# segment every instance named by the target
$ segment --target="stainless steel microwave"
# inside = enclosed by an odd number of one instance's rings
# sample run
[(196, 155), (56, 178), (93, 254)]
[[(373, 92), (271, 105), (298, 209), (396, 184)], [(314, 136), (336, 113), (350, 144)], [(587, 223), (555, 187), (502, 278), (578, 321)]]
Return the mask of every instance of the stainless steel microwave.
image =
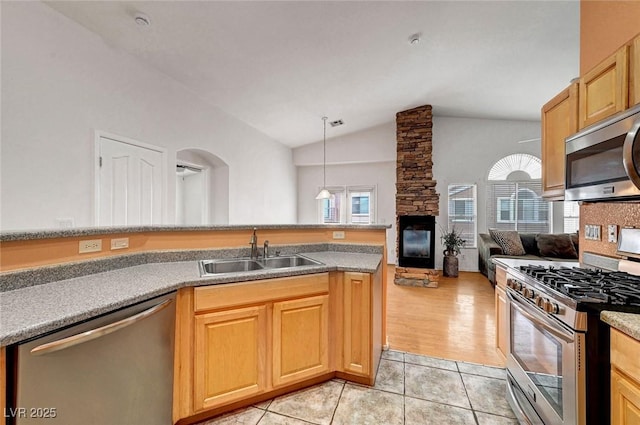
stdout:
[(565, 200), (609, 200), (613, 198), (628, 199), (640, 199), (640, 104), (632, 108), (586, 128), (580, 132), (566, 139), (566, 177)]

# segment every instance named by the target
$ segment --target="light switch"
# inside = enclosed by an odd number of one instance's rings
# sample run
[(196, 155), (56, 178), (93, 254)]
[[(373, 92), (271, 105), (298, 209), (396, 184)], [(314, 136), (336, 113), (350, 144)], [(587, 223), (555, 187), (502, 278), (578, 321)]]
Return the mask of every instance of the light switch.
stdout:
[(608, 225), (608, 242), (612, 243), (616, 243), (617, 241), (617, 234), (618, 228), (617, 230), (617, 225), (613, 224), (614, 225)]

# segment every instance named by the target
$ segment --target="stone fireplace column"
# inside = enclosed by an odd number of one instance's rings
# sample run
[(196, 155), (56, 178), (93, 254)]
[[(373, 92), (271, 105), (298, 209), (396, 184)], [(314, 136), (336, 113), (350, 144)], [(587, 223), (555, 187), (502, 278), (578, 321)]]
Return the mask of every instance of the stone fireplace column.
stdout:
[[(400, 238), (420, 235), (421, 241), (428, 232), (431, 239), (436, 237), (435, 227), (431, 232), (423, 231), (424, 227), (416, 227), (403, 232), (400, 227), (400, 216), (411, 217), (410, 222), (433, 222), (439, 211), (439, 196), (435, 190), (436, 182), (433, 178), (432, 165), (432, 105), (426, 105), (396, 113), (397, 157), (396, 207), (396, 226), (397, 232), (396, 251), (399, 264), (396, 270), (394, 283), (401, 285), (437, 287), (439, 273), (434, 267), (433, 239), (423, 241), (432, 248), (404, 250), (405, 258), (400, 250)], [(415, 261), (417, 256), (424, 260), (431, 255), (431, 268), (414, 267), (415, 264), (429, 264), (428, 261)]]

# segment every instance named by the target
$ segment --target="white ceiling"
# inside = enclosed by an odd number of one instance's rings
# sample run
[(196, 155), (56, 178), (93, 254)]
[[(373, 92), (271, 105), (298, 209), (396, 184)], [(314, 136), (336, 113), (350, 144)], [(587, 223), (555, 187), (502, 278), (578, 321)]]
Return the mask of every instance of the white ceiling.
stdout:
[[(294, 147), (322, 140), (322, 116), (327, 115), (330, 121), (343, 118), (345, 126), (328, 129), (328, 137), (343, 135), (393, 121), (397, 112), (425, 104), (434, 105), (434, 115), (529, 120), (539, 120), (541, 106), (569, 83), (579, 73), (579, 1), (562, 1), (201, 1), (54, 1), (47, 4), (101, 36), (108, 44), (126, 51), (182, 84), (205, 100), (286, 145)], [(144, 12), (153, 24), (146, 28), (135, 25), (133, 18), (136, 12)], [(407, 38), (413, 33), (422, 33), (421, 43), (410, 45)]]

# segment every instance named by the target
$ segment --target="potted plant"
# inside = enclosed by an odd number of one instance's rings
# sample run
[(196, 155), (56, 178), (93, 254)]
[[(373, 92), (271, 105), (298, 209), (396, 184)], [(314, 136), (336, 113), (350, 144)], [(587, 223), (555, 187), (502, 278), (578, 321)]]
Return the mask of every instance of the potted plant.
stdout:
[(461, 248), (465, 245), (465, 240), (461, 237), (461, 232), (458, 232), (454, 225), (451, 229), (446, 231), (441, 227), (441, 242), (445, 248), (443, 252), (444, 256), (443, 265), (443, 276), (456, 277), (458, 276), (458, 260), (457, 255), (461, 252)]

